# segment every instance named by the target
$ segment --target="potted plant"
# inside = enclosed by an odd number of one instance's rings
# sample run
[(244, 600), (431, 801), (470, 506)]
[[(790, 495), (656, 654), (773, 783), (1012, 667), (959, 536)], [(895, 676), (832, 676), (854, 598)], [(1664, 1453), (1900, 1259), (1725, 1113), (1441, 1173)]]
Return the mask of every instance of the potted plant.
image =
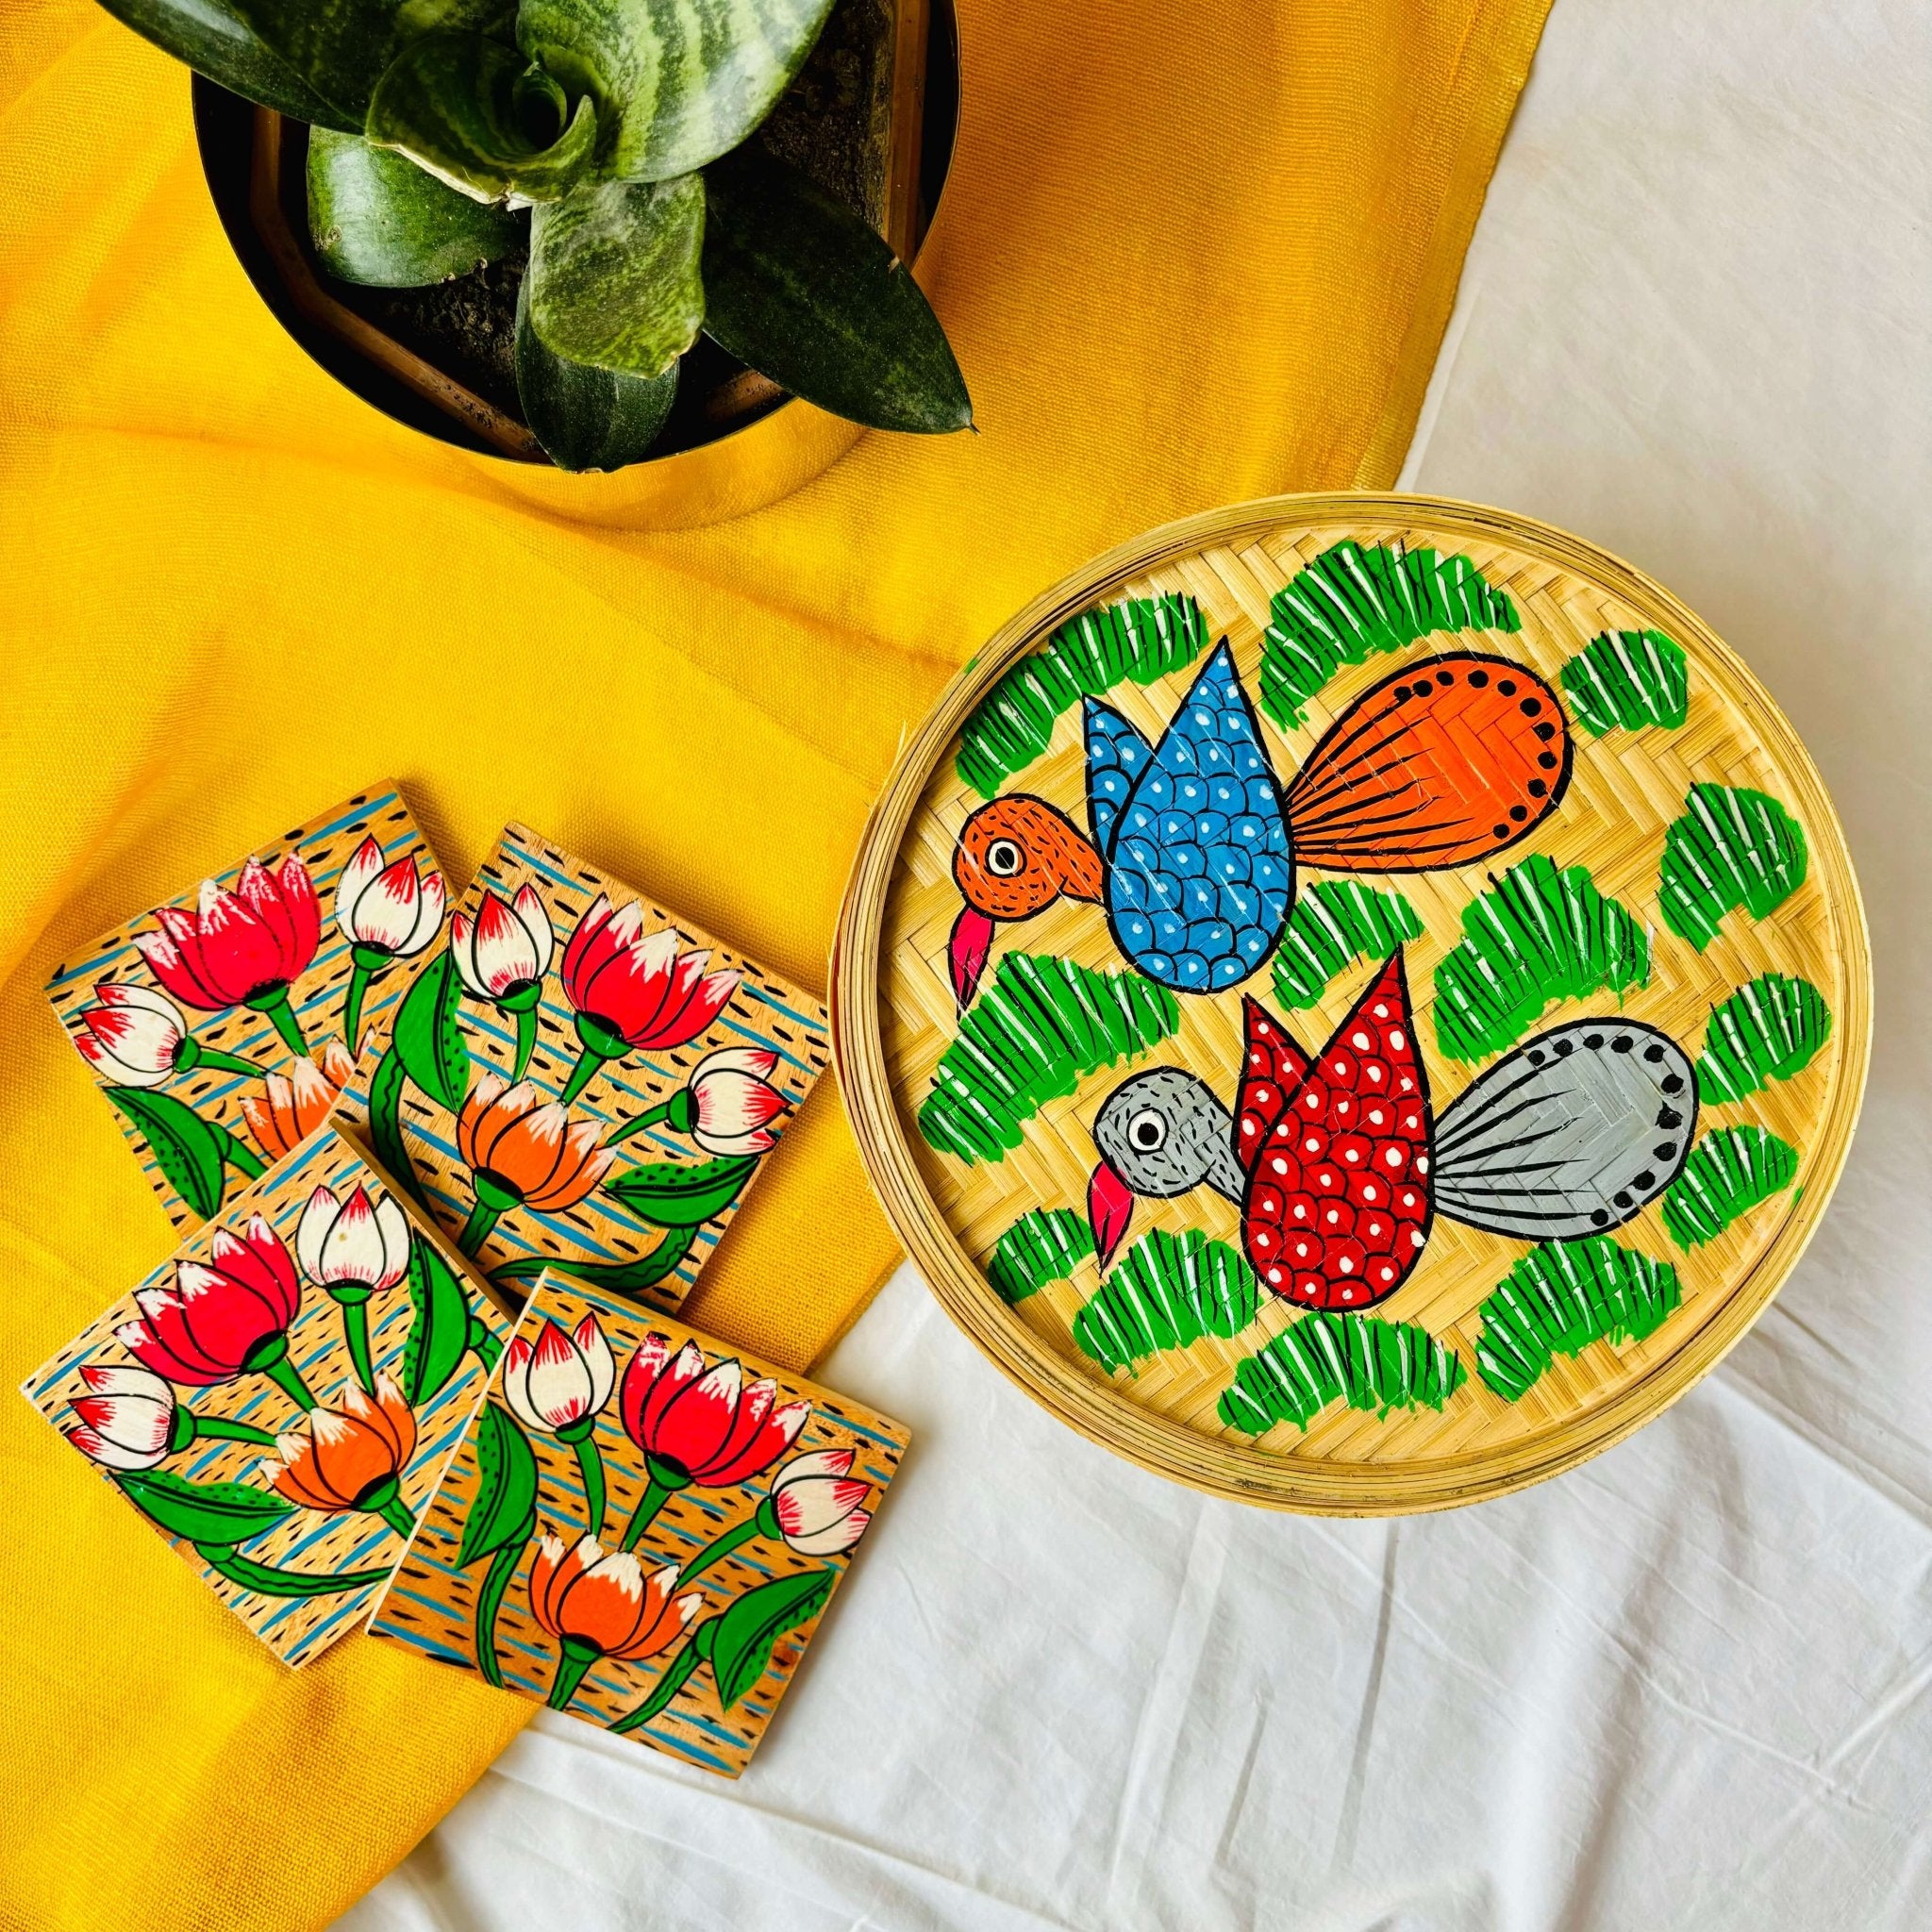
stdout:
[(423, 289), (501, 263), (494, 298), (514, 301), (514, 393), (533, 439), (561, 469), (618, 469), (654, 453), (676, 398), (687, 356), (734, 357), (766, 396), (797, 395), (855, 425), (931, 434), (970, 425), (971, 400), (945, 336), (918, 285), (877, 230), (758, 135), (824, 29), (833, 0), (445, 0), (434, 12), (387, 0), (103, 0), (112, 13), (216, 83), (308, 135), (302, 173), (312, 257), (328, 277), (362, 289)]

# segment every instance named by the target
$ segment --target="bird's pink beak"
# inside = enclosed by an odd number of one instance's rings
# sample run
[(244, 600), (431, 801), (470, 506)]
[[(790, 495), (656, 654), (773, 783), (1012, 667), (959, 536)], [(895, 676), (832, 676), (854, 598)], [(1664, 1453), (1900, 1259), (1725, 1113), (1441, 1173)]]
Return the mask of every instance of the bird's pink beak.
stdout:
[(1135, 1197), (1131, 1190), (1108, 1160), (1102, 1159), (1091, 1176), (1088, 1195), (1088, 1209), (1098, 1268), (1104, 1273), (1125, 1234), (1132, 1217)]
[(969, 905), (963, 908), (954, 926), (949, 944), (950, 974), (958, 1007), (962, 1010), (971, 1004), (989, 957), (995, 927), (991, 918)]

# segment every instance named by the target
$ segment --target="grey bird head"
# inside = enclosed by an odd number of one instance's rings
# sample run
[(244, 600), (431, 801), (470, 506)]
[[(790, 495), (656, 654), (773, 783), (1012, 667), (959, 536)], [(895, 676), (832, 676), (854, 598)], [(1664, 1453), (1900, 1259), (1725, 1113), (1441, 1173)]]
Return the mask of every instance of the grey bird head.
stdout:
[(1135, 1197), (1171, 1198), (1206, 1184), (1239, 1203), (1245, 1180), (1232, 1151), (1232, 1114), (1202, 1078), (1178, 1069), (1159, 1066), (1130, 1077), (1113, 1091), (1101, 1108), (1091, 1131), (1102, 1158), (1089, 1186), (1089, 1209), (1097, 1258), (1103, 1270), (1125, 1235)]

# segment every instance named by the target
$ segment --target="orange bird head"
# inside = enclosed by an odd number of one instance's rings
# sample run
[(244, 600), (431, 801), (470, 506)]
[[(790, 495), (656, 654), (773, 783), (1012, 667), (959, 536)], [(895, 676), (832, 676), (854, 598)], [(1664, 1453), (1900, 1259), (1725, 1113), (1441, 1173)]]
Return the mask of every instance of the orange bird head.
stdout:
[(1028, 919), (1063, 896), (1097, 903), (1103, 898), (1103, 865), (1096, 849), (1064, 814), (1036, 795), (1013, 794), (996, 799), (972, 813), (961, 829), (953, 858), (953, 874), (966, 904), (954, 926), (950, 947), (951, 978), (959, 1007), (970, 1004), (990, 952), (995, 923)]

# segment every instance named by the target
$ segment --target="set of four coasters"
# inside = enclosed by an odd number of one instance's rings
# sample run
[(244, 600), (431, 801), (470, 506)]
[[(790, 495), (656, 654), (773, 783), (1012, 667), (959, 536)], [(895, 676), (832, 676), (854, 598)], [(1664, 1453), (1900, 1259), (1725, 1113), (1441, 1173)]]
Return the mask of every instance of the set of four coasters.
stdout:
[(826, 1060), (828, 1022), (821, 1003), (521, 826), (511, 826), (454, 909), (438, 863), (393, 786), (362, 794), (114, 932), (53, 975), (48, 994), (183, 1239), (177, 1251), (27, 1379), (23, 1391), (279, 1658), (298, 1667), (358, 1628), (726, 1776), (748, 1763), (906, 1449), (903, 1426), (684, 1325), (674, 1315)]

